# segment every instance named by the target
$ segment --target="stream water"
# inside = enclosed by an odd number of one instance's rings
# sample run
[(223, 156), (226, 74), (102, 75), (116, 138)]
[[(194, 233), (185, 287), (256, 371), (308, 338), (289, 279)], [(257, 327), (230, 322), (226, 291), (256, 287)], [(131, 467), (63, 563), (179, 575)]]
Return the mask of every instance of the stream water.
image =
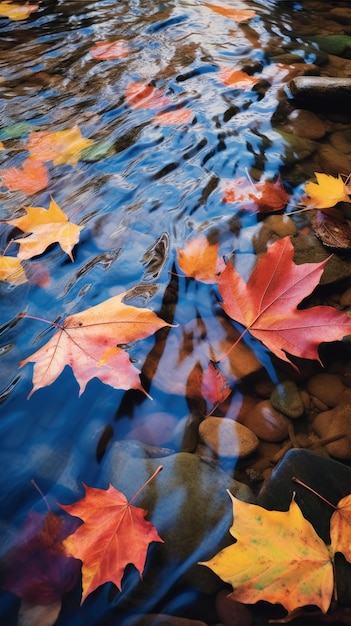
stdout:
[[(250, 0), (214, 5), (253, 10), (252, 18), (237, 22), (200, 0), (168, 0), (164, 2), (101, 0), (39, 0), (37, 10), (21, 21), (0, 16), (0, 89), (1, 129), (0, 174), (6, 168), (21, 168), (28, 155), (28, 137), (35, 131), (57, 132), (77, 127), (97, 150), (82, 149), (76, 160), (57, 162), (45, 158), (49, 183), (35, 193), (0, 187), (1, 219), (7, 222), (22, 215), (24, 206), (48, 208), (52, 197), (73, 222), (83, 226), (72, 260), (56, 243), (24, 265), (30, 279), (19, 286), (1, 281), (0, 357), (1, 389), (0, 396), (1, 556), (6, 557), (31, 509), (45, 512), (45, 506), (32, 481), (36, 483), (54, 511), (57, 503), (73, 502), (83, 495), (81, 484), (100, 486), (100, 464), (111, 443), (128, 437), (156, 414), (156, 434), (146, 443), (165, 446), (180, 440), (181, 426), (191, 410), (189, 378), (197, 361), (205, 368), (209, 353), (201, 348), (205, 334), (213, 342), (229, 340), (231, 331), (218, 321), (218, 299), (213, 287), (178, 277), (177, 253), (189, 238), (203, 233), (219, 244), (220, 255), (228, 256), (236, 249), (238, 270), (247, 278), (256, 260), (252, 240), (261, 224), (257, 215), (243, 212), (238, 204), (223, 202), (223, 182), (250, 175), (254, 180), (276, 181), (279, 175), (292, 199), (299, 196), (302, 186), (322, 164), (302, 135), (297, 146), (290, 143), (291, 136), (280, 132), (280, 124), (289, 109), (287, 83), (297, 72), (333, 74), (349, 64), (350, 43), (332, 63), (314, 37), (332, 34), (351, 35), (351, 22), (340, 18), (348, 8), (348, 2), (333, 2), (334, 14), (329, 16), (330, 2)], [(30, 362), (19, 369), (19, 363), (42, 346), (54, 334), (50, 324), (21, 317), (21, 313), (57, 322), (130, 289), (128, 304), (150, 308), (178, 328), (131, 343), (127, 349), (152, 400), (140, 392), (115, 389), (93, 378), (81, 396), (70, 366), (54, 382), (31, 395), (33, 366)], [(92, 599), (87, 611), (75, 591), (57, 625), (109, 624), (107, 617), (114, 606), (114, 624), (118, 624), (118, 610), (104, 587)], [(0, 613), (8, 626), (16, 624), (20, 601), (9, 591), (0, 591)], [(91, 51), (97, 42), (122, 41), (127, 53), (115, 59), (96, 59)], [(223, 83), (222, 68), (238, 69), (258, 79), (255, 85), (244, 88)], [(12, 239), (20, 234), (3, 221), (0, 231), (1, 253), (16, 257), (18, 246)], [(255, 345), (255, 352), (275, 376), (268, 353)], [(351, 121), (341, 115), (331, 121), (347, 125)], [(305, 226), (304, 218), (295, 218), (298, 229)]]

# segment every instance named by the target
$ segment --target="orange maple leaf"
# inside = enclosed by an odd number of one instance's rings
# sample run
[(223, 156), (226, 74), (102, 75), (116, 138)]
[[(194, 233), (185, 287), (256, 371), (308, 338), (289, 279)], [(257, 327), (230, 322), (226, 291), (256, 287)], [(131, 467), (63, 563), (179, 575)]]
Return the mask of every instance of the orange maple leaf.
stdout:
[[(125, 305), (121, 300), (130, 292), (124, 292), (86, 310), (68, 317), (60, 324), (52, 323), (58, 330), (45, 345), (20, 363), (20, 368), (29, 362), (34, 362), (33, 387), (30, 396), (39, 389), (53, 383), (62, 372), (66, 365), (70, 365), (78, 383), (82, 394), (89, 380), (95, 377), (115, 388), (122, 389), (139, 389), (147, 395), (141, 384), (138, 369), (132, 365), (127, 352), (118, 346), (147, 337), (163, 327), (171, 325), (162, 320), (152, 310)], [(113, 349), (111, 353), (107, 351)]]
[(27, 158), (23, 163), (21, 168), (9, 168), (0, 170), (0, 177), (2, 186), (6, 187), (12, 191), (22, 191), (27, 194), (33, 194), (47, 187), (49, 182), (48, 178), (47, 167), (39, 160), (31, 159)]
[(82, 603), (91, 592), (101, 585), (107, 582), (113, 582), (121, 591), (121, 583), (125, 568), (129, 564), (134, 564), (141, 577), (145, 566), (148, 548), (151, 542), (163, 542), (152, 523), (144, 519), (148, 511), (131, 504), (141, 490), (129, 502), (123, 493), (117, 490), (110, 484), (107, 490), (89, 487), (84, 485), (86, 493), (84, 498), (78, 502), (71, 505), (58, 505), (68, 513), (83, 520), (83, 524), (70, 536), (63, 543), (67, 554), (82, 561), (82, 580), (83, 584)]
[(242, 22), (247, 21), (251, 19), (256, 15), (256, 11), (251, 9), (238, 9), (223, 5), (218, 5), (206, 2), (204, 5), (213, 11), (221, 15), (234, 20), (237, 22)]
[(76, 126), (68, 129), (51, 133), (47, 131), (32, 131), (29, 136), (26, 149), (30, 151), (30, 159), (34, 159), (38, 161), (53, 161), (53, 165), (67, 164), (76, 165), (80, 158), (82, 151), (93, 144), (93, 140), (88, 139), (83, 137), (79, 128)]
[(331, 545), (334, 551), (335, 552), (342, 552), (347, 561), (351, 562), (351, 495), (349, 494), (341, 499), (336, 506), (334, 512), (331, 517), (330, 524), (330, 529)]
[(16, 4), (9, 0), (3, 0), (0, 4), (0, 17), (7, 17), (12, 20), (17, 21), (22, 20), (28, 18), (31, 13), (37, 11), (39, 8), (39, 4), (31, 5), (27, 3), (24, 5)]
[(126, 100), (129, 106), (134, 109), (158, 109), (171, 104), (171, 100), (165, 96), (160, 90), (142, 81), (137, 81), (135, 82), (131, 82), (127, 85), (125, 93)]
[(223, 198), (224, 202), (232, 203), (239, 202), (243, 204), (243, 209), (252, 212), (257, 212), (266, 213), (279, 211), (285, 208), (289, 200), (289, 195), (284, 188), (279, 177), (276, 182), (266, 181), (255, 183), (242, 177), (232, 181), (225, 182), (223, 190), (224, 195)]
[(223, 67), (220, 69), (219, 76), (220, 80), (226, 85), (234, 87), (238, 89), (245, 89), (251, 87), (259, 82), (260, 78), (249, 75), (245, 72), (240, 70), (227, 67)]
[(184, 124), (191, 122), (195, 114), (190, 110), (185, 108), (181, 108), (176, 110), (170, 111), (161, 112), (157, 113), (153, 120), (161, 125)]
[(190, 277), (202, 282), (211, 284), (217, 282), (219, 273), (224, 270), (225, 266), (224, 260), (218, 257), (219, 244), (210, 244), (205, 235), (201, 234), (193, 238), (186, 242), (184, 249), (177, 249), (177, 257), (179, 266), (186, 276)]
[(219, 291), (223, 301), (223, 309), (231, 318), (246, 327), (242, 334), (248, 331), (278, 357), (291, 362), (289, 355), (294, 355), (302, 358), (315, 359), (321, 362), (318, 353), (319, 343), (334, 341), (351, 334), (351, 318), (346, 314), (330, 306), (319, 305), (305, 309), (296, 309), (299, 304), (317, 285), (329, 258), (321, 262), (296, 265), (293, 261), (294, 248), (288, 236), (271, 245), (265, 254), (261, 256), (249, 279), (247, 284), (229, 262), (218, 278)]
[(122, 40), (110, 42), (103, 41), (99, 41), (95, 43), (94, 47), (91, 48), (89, 52), (94, 58), (104, 60), (111, 60), (125, 57), (129, 55), (130, 51), (126, 42)]
[(67, 216), (52, 197), (50, 203), (48, 210), (42, 207), (24, 207), (26, 211), (26, 215), (9, 221), (7, 223), (18, 228), (24, 232), (32, 234), (23, 238), (16, 239), (16, 243), (19, 243), (20, 247), (18, 254), (18, 259), (28, 259), (38, 255), (45, 251), (47, 247), (53, 243), (58, 242), (63, 250), (68, 254), (73, 262), (72, 248), (79, 241), (79, 234), (83, 227), (70, 222)]
[(8, 282), (15, 285), (19, 285), (24, 283), (28, 281), (23, 267), (19, 258), (4, 255), (0, 255), (0, 280)]

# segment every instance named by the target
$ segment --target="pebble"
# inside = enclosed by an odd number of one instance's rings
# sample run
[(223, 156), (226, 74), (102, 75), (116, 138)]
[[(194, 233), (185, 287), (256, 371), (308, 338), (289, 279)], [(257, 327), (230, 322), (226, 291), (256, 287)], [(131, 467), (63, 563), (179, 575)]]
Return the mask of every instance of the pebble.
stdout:
[(333, 146), (328, 144), (321, 144), (318, 148), (318, 154), (320, 163), (321, 171), (326, 171), (330, 174), (337, 176), (341, 172), (350, 172), (351, 168), (351, 155), (342, 153), (337, 149)]
[(249, 609), (246, 605), (231, 598), (228, 591), (222, 590), (216, 595), (216, 609), (219, 617), (224, 626), (252, 626), (253, 622), (253, 617)]
[(294, 419), (300, 417), (304, 412), (304, 404), (299, 389), (294, 381), (287, 380), (280, 383), (276, 386), (270, 397), (270, 401), (273, 407), (278, 411), (282, 413), (286, 416)]
[(345, 389), (345, 386), (337, 375), (328, 373), (319, 373), (310, 378), (307, 383), (307, 389), (310, 394), (319, 400), (329, 408), (333, 408), (339, 403), (340, 397)]
[(336, 441), (326, 444), (325, 448), (330, 456), (340, 460), (347, 461), (351, 461), (351, 403), (345, 403), (328, 411), (322, 412), (317, 415), (313, 421), (312, 426), (313, 430), (322, 438), (332, 437), (341, 434), (345, 434), (346, 436)]
[(310, 139), (320, 139), (325, 135), (326, 131), (325, 125), (315, 113), (304, 109), (296, 109), (287, 117), (287, 130), (300, 137), (304, 137)]
[(340, 305), (344, 307), (348, 307), (351, 306), (351, 287), (349, 287), (341, 294), (340, 301)]
[(247, 427), (230, 419), (220, 417), (210, 416), (202, 421), (199, 426), (199, 434), (200, 440), (214, 452), (219, 457), (242, 458), (246, 457), (253, 453), (257, 448), (259, 443), (255, 434)]
[(246, 415), (243, 420), (243, 424), (253, 432), (260, 439), (267, 442), (278, 442), (282, 441), (288, 437), (288, 433), (289, 419), (274, 408), (269, 400), (262, 400), (256, 404), (255, 409)]

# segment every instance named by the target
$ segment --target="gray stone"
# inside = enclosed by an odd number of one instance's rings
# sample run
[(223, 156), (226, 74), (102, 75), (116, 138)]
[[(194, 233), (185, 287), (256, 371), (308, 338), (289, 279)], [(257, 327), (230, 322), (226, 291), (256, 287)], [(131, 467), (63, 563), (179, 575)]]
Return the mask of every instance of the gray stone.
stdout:
[(276, 410), (293, 419), (301, 416), (305, 410), (300, 392), (295, 382), (290, 380), (286, 380), (278, 384), (273, 391), (270, 397), (271, 404)]
[(336, 101), (346, 98), (351, 100), (351, 78), (341, 78), (314, 76), (298, 76), (289, 82), (289, 88), (292, 95), (294, 97), (310, 99), (326, 99)]

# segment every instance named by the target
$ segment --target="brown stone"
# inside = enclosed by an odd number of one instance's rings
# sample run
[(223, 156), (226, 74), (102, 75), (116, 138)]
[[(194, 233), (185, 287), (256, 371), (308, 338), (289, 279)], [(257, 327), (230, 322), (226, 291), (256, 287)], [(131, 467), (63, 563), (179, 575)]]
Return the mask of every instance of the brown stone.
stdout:
[(199, 426), (199, 436), (201, 441), (214, 452), (217, 457), (243, 458), (248, 456), (256, 450), (259, 442), (255, 434), (245, 426), (230, 419), (212, 416), (204, 419)]
[(305, 137), (309, 139), (319, 139), (324, 136), (326, 132), (326, 128), (324, 124), (315, 113), (304, 109), (295, 109), (288, 117), (287, 121), (288, 123), (288, 130), (296, 135), (300, 137)]
[(273, 408), (272, 403), (268, 400), (263, 400), (258, 402), (253, 410), (245, 415), (242, 423), (250, 429), (258, 438), (268, 442), (280, 442), (287, 438), (288, 434), (289, 419)]
[(323, 373), (319, 373), (310, 378), (307, 383), (307, 389), (309, 393), (330, 408), (335, 407), (339, 402), (342, 392), (346, 389), (339, 377), (335, 374)]
[(312, 425), (314, 431), (318, 434), (321, 439), (332, 437), (344, 434), (346, 436), (335, 441), (327, 444), (325, 447), (330, 456), (340, 460), (347, 461), (351, 461), (351, 403), (345, 403), (330, 410), (319, 414), (315, 418)]

